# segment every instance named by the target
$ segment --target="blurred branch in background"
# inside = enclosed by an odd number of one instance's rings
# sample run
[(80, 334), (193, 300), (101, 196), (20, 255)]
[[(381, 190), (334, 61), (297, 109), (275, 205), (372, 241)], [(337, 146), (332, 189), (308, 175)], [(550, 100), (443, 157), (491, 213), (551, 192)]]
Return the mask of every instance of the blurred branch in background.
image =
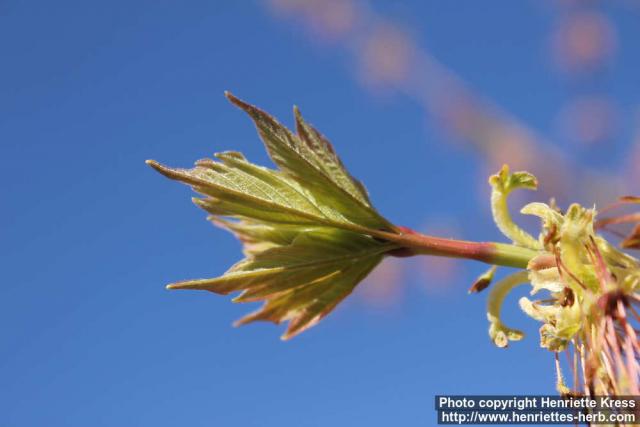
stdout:
[[(568, 191), (573, 199), (589, 200), (601, 204), (611, 202), (617, 194), (629, 193), (632, 189), (625, 173), (614, 174), (588, 168), (576, 161), (571, 151), (549, 140), (487, 98), (479, 95), (460, 77), (417, 43), (402, 26), (379, 14), (366, 2), (351, 0), (269, 0), (268, 5), (276, 15), (297, 22), (310, 31), (310, 35), (347, 50), (358, 64), (359, 78), (368, 88), (406, 95), (420, 105), (432, 121), (440, 126), (453, 139), (476, 151), (485, 167), (479, 172), (483, 177), (506, 162), (515, 168), (529, 170), (540, 178), (542, 197), (554, 197), (563, 202), (569, 201)], [(618, 121), (616, 108), (609, 96), (590, 89), (617, 51), (616, 30), (610, 19), (599, 10), (596, 2), (563, 1), (551, 4), (558, 18), (551, 40), (550, 58), (554, 58), (558, 70), (570, 80), (579, 82), (568, 101), (558, 114), (560, 126), (571, 140), (591, 144), (604, 143), (609, 140)]]

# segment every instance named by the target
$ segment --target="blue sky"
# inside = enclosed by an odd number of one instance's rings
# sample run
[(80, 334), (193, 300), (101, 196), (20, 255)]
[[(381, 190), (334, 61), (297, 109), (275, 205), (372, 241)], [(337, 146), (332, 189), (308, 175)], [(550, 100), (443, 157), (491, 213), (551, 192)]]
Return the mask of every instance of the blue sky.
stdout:
[[(357, 79), (353, 60), (339, 42), (317, 40), (312, 32), (257, 1), (235, 2), (198, 1), (22, 2), (9, 0), (0, 3), (0, 156), (1, 162), (0, 254), (4, 279), (0, 291), (0, 426), (374, 426), (435, 424), (434, 394), (541, 394), (554, 392), (553, 357), (538, 348), (537, 325), (511, 308), (505, 315), (530, 335), (507, 350), (496, 349), (488, 340), (483, 295), (467, 296), (466, 288), (483, 266), (457, 261), (451, 283), (433, 283), (416, 273), (393, 285), (403, 289), (402, 300), (382, 309), (356, 294), (318, 326), (287, 343), (280, 342), (281, 328), (265, 324), (232, 329), (231, 322), (254, 307), (234, 305), (227, 298), (206, 293), (165, 291), (165, 283), (188, 278), (217, 276), (242, 256), (234, 238), (206, 223), (204, 214), (190, 203), (191, 190), (163, 178), (143, 164), (150, 157), (179, 167), (228, 148), (244, 152), (253, 162), (269, 162), (249, 120), (223, 98), (226, 89), (292, 124), (291, 107), (295, 103), (332, 141), (353, 173), (365, 182), (378, 209), (394, 222), (418, 228), (433, 222), (455, 223), (462, 238), (500, 239), (489, 218), (483, 190), (485, 167), (474, 150), (452, 140), (413, 100), (401, 94), (373, 91)], [(638, 45), (638, 11), (619, 6), (607, 11), (618, 27), (618, 56), (592, 86), (615, 97), (621, 116), (619, 130), (604, 148), (578, 148), (556, 137), (555, 113), (574, 88), (549, 65), (547, 44), (554, 17), (549, 9), (532, 1), (454, 2), (420, 2), (370, 7), (407, 28), (411, 36), (482, 94), (524, 121), (587, 165), (615, 173), (628, 152), (638, 97)], [(430, 285), (447, 291), (428, 292)]]

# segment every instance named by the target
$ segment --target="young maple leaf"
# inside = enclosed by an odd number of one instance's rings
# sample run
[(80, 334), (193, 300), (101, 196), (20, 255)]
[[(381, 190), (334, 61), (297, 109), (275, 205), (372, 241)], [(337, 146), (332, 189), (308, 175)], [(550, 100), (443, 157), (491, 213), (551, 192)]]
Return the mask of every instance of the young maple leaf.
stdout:
[(250, 115), (271, 158), (279, 169), (275, 170), (251, 164), (238, 152), (216, 153), (217, 161), (210, 159), (199, 160), (193, 169), (172, 169), (153, 161), (146, 162), (167, 177), (187, 184), (206, 197), (193, 199), (196, 205), (210, 213), (210, 220), (233, 233), (243, 242), (246, 258), (235, 265), (221, 277), (186, 281), (168, 285), (168, 289), (201, 289), (223, 294), (239, 291), (236, 302), (265, 301), (261, 309), (239, 320), (236, 325), (261, 320), (277, 323), (288, 321), (288, 328), (282, 338), (288, 339), (316, 324), (353, 290), (381, 260), (384, 254), (398, 248), (397, 244), (375, 238), (377, 232), (396, 234), (399, 230), (381, 216), (372, 206), (364, 186), (350, 175), (328, 141), (315, 129), (304, 121), (299, 111), (294, 107), (297, 134), (293, 134), (269, 115), (227, 93), (227, 98)]

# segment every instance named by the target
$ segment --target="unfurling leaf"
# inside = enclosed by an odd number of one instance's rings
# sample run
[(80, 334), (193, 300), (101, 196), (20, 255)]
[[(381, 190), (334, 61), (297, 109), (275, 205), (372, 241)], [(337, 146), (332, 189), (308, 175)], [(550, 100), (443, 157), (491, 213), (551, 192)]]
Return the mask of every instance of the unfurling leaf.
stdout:
[(182, 282), (169, 285), (170, 289), (201, 289), (223, 294), (239, 291), (243, 292), (233, 301), (244, 302), (265, 300), (266, 304), (260, 310), (239, 320), (236, 324), (243, 324), (257, 320), (264, 320), (276, 323), (290, 319), (289, 327), (283, 338), (287, 339), (313, 325), (334, 308), (381, 260), (383, 254), (396, 246), (386, 243), (381, 243), (369, 237), (346, 231), (325, 228), (299, 234), (289, 245), (270, 248), (238, 263), (223, 276), (218, 278)]
[(230, 101), (248, 113), (252, 118), (272, 160), (288, 178), (292, 179), (308, 192), (316, 200), (321, 211), (331, 216), (337, 213), (345, 219), (359, 225), (371, 228), (391, 229), (391, 224), (378, 214), (371, 206), (366, 191), (361, 183), (350, 176), (335, 153), (332, 146), (319, 132), (304, 122), (299, 112), (295, 109), (296, 120), (298, 135), (294, 135), (267, 113), (228, 94)]
[(207, 159), (198, 161), (193, 169), (172, 169), (150, 160), (148, 164), (164, 175), (187, 184), (205, 197), (193, 199), (195, 203), (209, 213), (211, 221), (235, 234), (243, 242), (246, 258), (235, 265), (221, 277), (181, 282), (168, 285), (169, 289), (200, 289), (222, 294), (240, 292), (236, 302), (265, 301), (261, 309), (239, 320), (237, 325), (259, 320), (277, 322), (290, 321), (283, 339), (287, 339), (314, 325), (351, 292), (381, 260), (384, 255), (399, 246), (373, 237), (378, 232), (398, 233), (396, 229), (373, 208), (363, 185), (349, 174), (328, 141), (316, 130), (304, 121), (298, 110), (294, 109), (297, 134), (292, 133), (266, 113), (228, 94), (228, 99), (251, 116), (270, 156), (279, 169), (275, 170), (251, 164), (241, 153), (227, 152), (215, 154), (217, 160)]

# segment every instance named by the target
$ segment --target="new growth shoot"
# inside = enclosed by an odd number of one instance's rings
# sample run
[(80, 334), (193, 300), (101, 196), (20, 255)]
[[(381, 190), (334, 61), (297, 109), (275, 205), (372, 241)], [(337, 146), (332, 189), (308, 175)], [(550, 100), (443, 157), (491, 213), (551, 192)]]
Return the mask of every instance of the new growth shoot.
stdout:
[[(220, 294), (238, 293), (233, 302), (263, 301), (261, 308), (237, 321), (238, 325), (256, 321), (289, 322), (283, 339), (288, 339), (316, 324), (329, 313), (387, 256), (442, 256), (477, 260), (492, 266), (471, 287), (470, 292), (479, 292), (490, 286), (487, 313), (490, 337), (499, 348), (523, 338), (523, 333), (504, 324), (500, 316), (503, 300), (515, 286), (530, 285), (532, 299), (523, 296), (519, 302), (521, 309), (530, 317), (540, 322), (540, 345), (556, 356), (565, 351), (571, 362), (573, 386), (568, 385), (558, 363), (557, 389), (563, 394), (640, 395), (639, 345), (637, 335), (640, 276), (640, 262), (608, 242), (596, 231), (621, 222), (638, 222), (640, 214), (596, 221), (596, 209), (573, 204), (564, 213), (553, 204), (533, 203), (524, 206), (520, 212), (540, 218), (541, 231), (533, 236), (513, 222), (507, 203), (509, 194), (519, 188), (533, 190), (537, 188), (537, 178), (526, 172), (511, 172), (506, 165), (490, 179), (492, 213), (497, 226), (509, 243), (460, 241), (424, 235), (390, 222), (375, 209), (364, 186), (348, 172), (327, 139), (303, 119), (298, 109), (294, 108), (296, 133), (290, 131), (265, 112), (227, 93), (228, 99), (251, 117), (277, 170), (255, 165), (238, 152), (217, 153), (214, 159), (198, 160), (192, 169), (173, 169), (150, 160), (148, 164), (165, 176), (189, 185), (202, 197), (192, 199), (195, 204), (208, 212), (210, 221), (234, 234), (243, 244), (245, 258), (218, 278), (190, 280), (171, 284), (167, 288), (206, 290)], [(497, 266), (517, 267), (518, 271), (491, 285)], [(640, 226), (636, 226), (633, 233), (623, 241), (623, 247), (639, 247)], [(640, 199), (627, 196), (621, 203), (639, 203)]]

